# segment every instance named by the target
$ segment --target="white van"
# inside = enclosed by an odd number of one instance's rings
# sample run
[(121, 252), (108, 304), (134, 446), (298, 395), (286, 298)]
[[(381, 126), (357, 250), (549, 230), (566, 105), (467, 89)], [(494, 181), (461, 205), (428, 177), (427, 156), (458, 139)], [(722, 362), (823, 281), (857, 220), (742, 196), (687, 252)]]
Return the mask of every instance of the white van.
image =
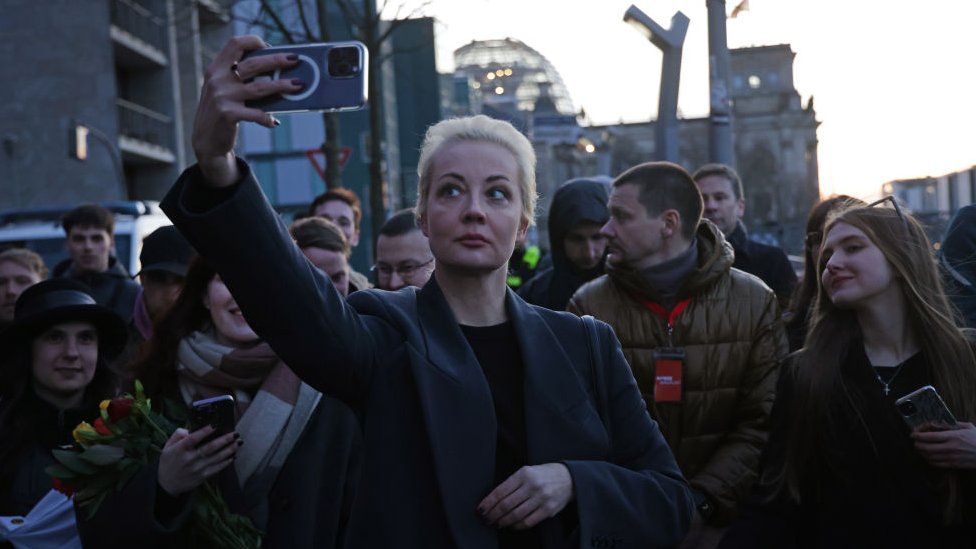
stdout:
[[(0, 251), (14, 247), (27, 248), (39, 254), (44, 260), (50, 272), (59, 263), (69, 257), (65, 245), (66, 236), (61, 224), (61, 217), (75, 206), (56, 206), (43, 208), (7, 210), (0, 212)], [(114, 236), (115, 246), (113, 254), (130, 275), (140, 271), (139, 256), (143, 238), (159, 227), (172, 224), (159, 207), (157, 201), (116, 201), (99, 204), (115, 214)]]

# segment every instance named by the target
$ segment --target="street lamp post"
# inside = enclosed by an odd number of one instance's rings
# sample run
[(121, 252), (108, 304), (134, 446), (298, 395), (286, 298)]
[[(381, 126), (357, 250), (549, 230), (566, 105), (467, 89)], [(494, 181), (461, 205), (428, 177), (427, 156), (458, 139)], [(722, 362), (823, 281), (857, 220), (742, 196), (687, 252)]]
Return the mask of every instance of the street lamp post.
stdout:
[(123, 200), (129, 199), (130, 195), (124, 172), (121, 156), (117, 147), (108, 136), (95, 127), (72, 120), (69, 129), (69, 156), (80, 161), (87, 161), (88, 151), (88, 136), (93, 136), (105, 146), (110, 155)]
[(680, 77), (680, 69), (683, 44), (689, 21), (688, 17), (678, 10), (671, 19), (670, 29), (663, 28), (635, 6), (631, 5), (624, 14), (624, 21), (632, 25), (663, 52), (662, 72), (659, 99), (658, 116), (655, 126), (655, 147), (657, 160), (679, 161), (677, 106)]
[(731, 112), (729, 94), (729, 77), (730, 67), (729, 52), (727, 44), (725, 0), (706, 0), (708, 18), (709, 62), (710, 90), (709, 145), (710, 161), (734, 167), (732, 147)]

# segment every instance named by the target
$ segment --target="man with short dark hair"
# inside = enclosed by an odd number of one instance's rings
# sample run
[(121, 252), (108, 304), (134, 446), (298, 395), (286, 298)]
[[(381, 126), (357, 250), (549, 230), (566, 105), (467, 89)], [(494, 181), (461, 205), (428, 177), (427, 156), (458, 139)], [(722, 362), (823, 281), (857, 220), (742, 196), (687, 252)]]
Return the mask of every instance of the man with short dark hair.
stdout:
[(52, 277), (71, 277), (79, 280), (91, 288), (91, 294), (97, 303), (112, 309), (127, 322), (132, 321), (134, 308), (140, 289), (139, 285), (132, 280), (126, 270), (112, 254), (114, 243), (114, 215), (100, 205), (86, 204), (75, 208), (62, 217), (62, 226), (66, 234), (66, 247), (70, 257), (55, 267)]
[(616, 178), (609, 202), (610, 219), (601, 230), (608, 240), (606, 274), (582, 286), (571, 299), (567, 310), (579, 314), (589, 314), (613, 326), (652, 416), (657, 420), (697, 498), (699, 512), (683, 547), (714, 548), (757, 477), (759, 457), (767, 436), (779, 360), (788, 352), (775, 295), (759, 279), (732, 268), (732, 252), (714, 223), (702, 219), (702, 199), (691, 176), (680, 166), (666, 162), (653, 162), (636, 166)]
[(693, 176), (704, 201), (704, 217), (712, 221), (723, 233), (726, 239), (733, 247), (735, 254), (735, 260), (733, 267), (754, 275), (760, 278), (773, 290), (779, 300), (782, 310), (786, 310), (789, 300), (797, 281), (796, 275), (786, 254), (782, 249), (749, 239), (747, 231), (740, 218), (744, 215), (745, 203), (741, 179), (733, 168), (722, 164), (707, 164), (696, 170)]
[(549, 209), (548, 226), (552, 265), (543, 269), (518, 289), (519, 295), (529, 303), (556, 310), (563, 310), (574, 293), (580, 286), (604, 273), (603, 266), (607, 239), (601, 232), (601, 228), (608, 220), (607, 202), (610, 192), (610, 177), (574, 179), (566, 182), (559, 187), (554, 195)]
[(381, 227), (377, 241), (376, 262), (372, 269), (376, 272), (378, 288), (394, 291), (407, 286), (422, 287), (426, 284), (434, 270), (434, 258), (430, 249), (428, 239), (419, 228), (415, 210), (411, 208), (399, 211), (388, 219)]
[[(347, 188), (340, 187), (338, 188), (330, 189), (315, 197), (309, 207), (309, 215), (324, 218), (335, 224), (343, 233), (350, 248), (354, 248), (359, 244), (362, 215), (361, 201), (353, 191)], [(357, 289), (364, 289), (372, 287), (366, 276), (353, 270), (350, 265), (349, 272), (350, 283)]]

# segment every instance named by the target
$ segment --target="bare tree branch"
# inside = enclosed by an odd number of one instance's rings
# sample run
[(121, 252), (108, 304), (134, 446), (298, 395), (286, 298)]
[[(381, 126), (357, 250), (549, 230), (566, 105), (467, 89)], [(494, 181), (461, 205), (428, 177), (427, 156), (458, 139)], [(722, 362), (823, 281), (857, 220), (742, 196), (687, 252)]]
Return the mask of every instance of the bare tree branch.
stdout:
[(262, 12), (267, 14), (274, 22), (277, 28), (283, 35), (288, 43), (293, 44), (295, 41), (290, 30), (286, 26), (277, 13), (269, 4), (268, 0), (259, 0), (262, 8)]
[(299, 17), (301, 23), (304, 30), (306, 36), (309, 42), (316, 42), (321, 41), (313, 33), (310, 28), (305, 12), (304, 3), (302, 0), (298, 0), (296, 3), (298, 7)]

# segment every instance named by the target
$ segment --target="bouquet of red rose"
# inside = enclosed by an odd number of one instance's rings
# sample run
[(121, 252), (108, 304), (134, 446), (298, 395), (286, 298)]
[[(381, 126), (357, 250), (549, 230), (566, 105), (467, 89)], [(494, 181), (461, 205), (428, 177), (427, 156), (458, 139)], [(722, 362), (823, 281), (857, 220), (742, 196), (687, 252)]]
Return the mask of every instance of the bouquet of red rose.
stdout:
[[(95, 514), (105, 498), (112, 491), (120, 491), (140, 468), (155, 462), (166, 442), (175, 430), (177, 426), (165, 416), (152, 410), (150, 400), (145, 396), (142, 384), (137, 380), (135, 384), (136, 396), (128, 394), (100, 403), (100, 415), (91, 424), (82, 421), (72, 432), (76, 443), (72, 449), (53, 450), (57, 462), (46, 470), (53, 478), (54, 488), (68, 495), (73, 495), (76, 506), (90, 518)], [(230, 512), (218, 489), (208, 480), (201, 485), (199, 494), (194, 500), (189, 537), (203, 547), (251, 548), (260, 546), (261, 534), (247, 518)]]

